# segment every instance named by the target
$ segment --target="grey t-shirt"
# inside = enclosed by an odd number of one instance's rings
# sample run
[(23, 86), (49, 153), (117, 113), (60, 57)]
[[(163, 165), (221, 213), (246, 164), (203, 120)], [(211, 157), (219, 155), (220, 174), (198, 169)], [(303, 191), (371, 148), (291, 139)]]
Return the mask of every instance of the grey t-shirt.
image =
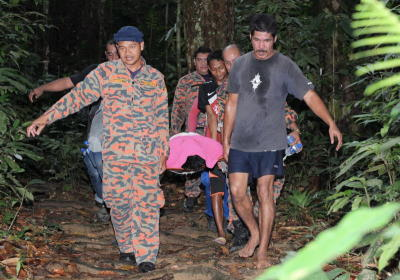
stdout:
[(284, 115), (284, 107), (286, 99), (288, 93), (299, 99), (303, 99), (304, 95), (313, 87), (312, 83), (305, 77), (297, 65), (288, 57), (278, 52), (266, 60), (258, 60), (254, 57), (253, 52), (249, 52), (236, 60), (230, 73), (228, 85), (228, 92), (239, 94), (238, 104), (236, 114), (235, 122), (231, 139), (231, 148), (247, 152), (258, 152), (285, 149), (287, 145)]

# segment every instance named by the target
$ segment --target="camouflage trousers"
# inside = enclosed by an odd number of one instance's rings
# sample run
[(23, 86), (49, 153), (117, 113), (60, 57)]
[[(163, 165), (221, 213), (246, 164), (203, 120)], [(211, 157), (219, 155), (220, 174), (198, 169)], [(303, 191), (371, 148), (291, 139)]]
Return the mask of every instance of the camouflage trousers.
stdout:
[(138, 264), (145, 262), (150, 262), (155, 263), (159, 248), (159, 210), (165, 203), (163, 192), (159, 187), (159, 163), (148, 164), (123, 162), (110, 162), (104, 161), (104, 169), (103, 194), (104, 200), (109, 208), (112, 222), (120, 251), (124, 253), (134, 253)]
[[(274, 182), (273, 183), (273, 199), (276, 205), (276, 202), (279, 197), (283, 187), (285, 179), (286, 178), (283, 177), (279, 178), (275, 178)], [(239, 218), (233, 206), (232, 199), (232, 195), (230, 192), (229, 201), (228, 199), (229, 211), (229, 224), (230, 224), (234, 221), (239, 220)], [(253, 214), (258, 217), (259, 209), (259, 205), (257, 200), (253, 205)], [(247, 189), (247, 193), (249, 197), (251, 202), (253, 202), (252, 195), (251, 196), (250, 186), (248, 186)]]

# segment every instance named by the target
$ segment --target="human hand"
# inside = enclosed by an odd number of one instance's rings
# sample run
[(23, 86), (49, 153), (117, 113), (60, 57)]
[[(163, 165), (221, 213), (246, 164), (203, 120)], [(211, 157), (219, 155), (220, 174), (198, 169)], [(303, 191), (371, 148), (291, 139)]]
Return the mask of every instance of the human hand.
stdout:
[(227, 173), (228, 169), (227, 163), (224, 161), (221, 161), (217, 162), (218, 167), (223, 173)]
[(224, 144), (223, 147), (223, 153), (225, 161), (228, 162), (229, 155), (230, 145), (228, 144)]
[(290, 144), (292, 146), (296, 144), (301, 143), (301, 140), (299, 131), (291, 131), (293, 132), (289, 133), (289, 135), (294, 137), (295, 139), (295, 141), (294, 142)]
[(161, 155), (160, 158), (160, 169), (159, 174), (162, 174), (166, 169), (166, 163), (167, 157), (165, 155)]
[[(293, 137), (294, 137), (295, 141), (292, 143), (290, 143), (290, 146), (293, 146), (299, 143), (301, 143), (300, 132), (298, 131), (292, 131), (289, 135)], [(296, 147), (296, 153), (298, 153), (302, 151), (303, 147), (301, 144), (301, 147)]]
[(26, 131), (28, 137), (34, 137), (39, 135), (47, 124), (48, 121), (47, 116), (48, 115), (42, 115), (42, 116), (33, 121), (31, 125), (29, 127), (28, 126)]
[(42, 88), (40, 87), (33, 89), (29, 94), (29, 99), (32, 104), (34, 101), (34, 99), (38, 99), (43, 93), (44, 92)]
[(335, 123), (334, 123), (330, 125), (329, 129), (329, 133), (331, 144), (335, 144), (334, 143), (336, 137), (338, 141), (338, 143), (336, 147), (336, 151), (338, 151), (341, 147), (343, 143), (342, 134), (338, 128)]

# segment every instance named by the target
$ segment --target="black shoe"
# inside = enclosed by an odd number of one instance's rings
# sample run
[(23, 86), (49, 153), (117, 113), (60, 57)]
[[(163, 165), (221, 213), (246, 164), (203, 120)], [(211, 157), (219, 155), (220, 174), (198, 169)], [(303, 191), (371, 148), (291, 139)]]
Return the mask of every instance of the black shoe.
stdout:
[(140, 263), (138, 267), (139, 267), (139, 271), (143, 273), (145, 273), (155, 270), (155, 264), (150, 262), (144, 262)]
[(160, 210), (160, 217), (164, 216), (165, 214), (165, 210), (166, 209), (162, 208)]
[(231, 253), (239, 250), (244, 247), (244, 246), (247, 242), (248, 241), (250, 236), (249, 232), (247, 228), (243, 223), (242, 221), (238, 220), (237, 221), (233, 221), (234, 230), (234, 234), (231, 247), (230, 250)]
[(108, 223), (110, 220), (110, 215), (107, 208), (103, 207), (96, 212), (95, 217), (95, 222), (106, 223)]
[(103, 208), (104, 206), (104, 202), (101, 203), (95, 200), (95, 206), (99, 208)]
[(197, 204), (197, 197), (187, 197), (184, 201), (184, 203), (183, 207), (185, 212), (193, 212), (194, 208)]
[(134, 265), (136, 265), (136, 261), (134, 253), (125, 253), (121, 252), (120, 255), (119, 259), (121, 262), (128, 263)]

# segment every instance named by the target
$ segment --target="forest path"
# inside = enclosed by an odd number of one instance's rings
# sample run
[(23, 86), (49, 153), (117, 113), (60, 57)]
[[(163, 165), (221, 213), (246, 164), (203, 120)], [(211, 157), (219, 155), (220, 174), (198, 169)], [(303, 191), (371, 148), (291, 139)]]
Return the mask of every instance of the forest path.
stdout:
[[(203, 198), (193, 213), (186, 213), (182, 211), (183, 187), (172, 183), (163, 185), (166, 198), (165, 215), (160, 218), (160, 250), (155, 271), (145, 274), (139, 273), (137, 267), (118, 262), (119, 252), (115, 242), (111, 222), (103, 223), (95, 221), (94, 216), (99, 209), (93, 202), (91, 190), (86, 186), (78, 187), (64, 192), (61, 186), (49, 185), (39, 191), (46, 197), (37, 196), (37, 202), (31, 207), (26, 207), (20, 214), (16, 225), (24, 234), (22, 239), (17, 241), (0, 240), (0, 255), (3, 248), (10, 258), (23, 255), (23, 268), (20, 274), (21, 278), (32, 276), (36, 279), (47, 279), (51, 278), (66, 279), (126, 279), (179, 280), (184, 279), (197, 280), (252, 279), (261, 272), (254, 268), (254, 258), (242, 259), (235, 253), (229, 253), (229, 243), (225, 246), (218, 245), (212, 241), (217, 235), (207, 229), (207, 217), (203, 213), (204, 205)], [(270, 248), (268, 254), (270, 261), (275, 264), (290, 251), (294, 251), (303, 245), (310, 237), (305, 237), (308, 231), (307, 227), (287, 225), (278, 207), (276, 223)], [(6, 272), (12, 274), (16, 267), (6, 266)], [(0, 279), (2, 274), (0, 269)]]

